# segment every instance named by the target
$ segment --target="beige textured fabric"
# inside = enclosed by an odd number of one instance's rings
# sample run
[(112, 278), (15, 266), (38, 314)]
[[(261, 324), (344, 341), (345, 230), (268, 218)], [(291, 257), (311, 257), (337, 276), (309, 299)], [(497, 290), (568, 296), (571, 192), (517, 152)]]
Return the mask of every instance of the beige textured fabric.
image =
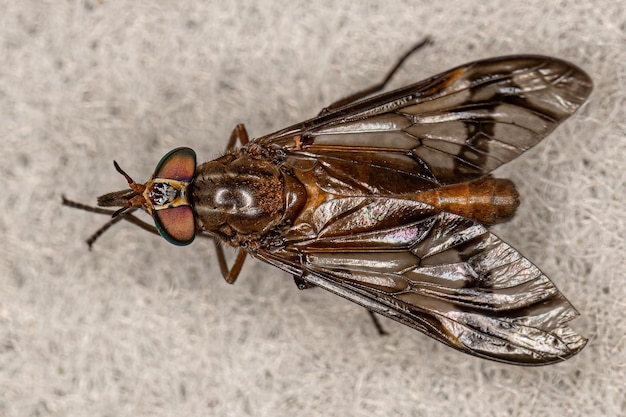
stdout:
[[(0, 225), (0, 416), (505, 416), (617, 416), (626, 414), (626, 270), (625, 266), (626, 116), (626, 13), (621, 3), (607, 0), (562, 2), (528, 1), (349, 2), (298, 0), (269, 2), (137, 1), (1, 1), (0, 6), (0, 175), (2, 186)], [(379, 338), (365, 310), (320, 290), (298, 291), (288, 274), (249, 259), (236, 285), (228, 286), (221, 278), (211, 243), (197, 240), (191, 247), (177, 248), (130, 225), (118, 225), (104, 235), (90, 253), (83, 241), (107, 218), (60, 206), (61, 195), (92, 204), (98, 195), (125, 187), (124, 179), (112, 169), (113, 158), (136, 180), (146, 180), (163, 154), (176, 146), (192, 146), (203, 161), (220, 154), (235, 123), (245, 122), (251, 136), (259, 136), (312, 116), (328, 103), (379, 80), (400, 53), (427, 34), (437, 43), (408, 61), (391, 86), (398, 87), (478, 58), (521, 53), (539, 53), (571, 60), (593, 77), (596, 89), (587, 105), (537, 147), (497, 173), (517, 182), (523, 201), (516, 218), (495, 232), (540, 267), (582, 313), (572, 325), (591, 340), (583, 352), (563, 364), (540, 368), (522, 368), (489, 362), (458, 353), (404, 326), (382, 319), (389, 336)]]

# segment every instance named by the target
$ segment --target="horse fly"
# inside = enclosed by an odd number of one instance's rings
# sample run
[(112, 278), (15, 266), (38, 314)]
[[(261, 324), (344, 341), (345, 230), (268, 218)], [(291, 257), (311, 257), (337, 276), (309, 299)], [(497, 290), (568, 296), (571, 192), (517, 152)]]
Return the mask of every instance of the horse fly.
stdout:
[[(466, 64), (404, 88), (376, 95), (413, 52), (430, 42), (426, 39), (403, 56), (380, 83), (325, 108), (317, 117), (250, 141), (243, 124), (233, 130), (225, 155), (197, 166), (194, 150), (178, 147), (165, 155), (146, 184), (137, 183), (115, 163), (116, 169), (127, 179), (130, 189), (99, 196), (97, 205), (122, 207), (116, 211), (80, 205), (64, 198), (64, 204), (114, 217), (89, 239), (89, 245), (118, 220), (125, 220), (158, 234), (174, 245), (188, 245), (198, 234), (235, 247), (239, 251), (232, 267), (228, 267), (221, 245), (215, 243), (221, 271), (227, 283), (234, 283), (248, 254), (290, 273), (300, 288), (321, 287), (370, 310), (418, 330), (455, 349), (484, 358), (519, 365), (540, 365), (558, 362), (577, 354), (587, 342), (566, 324), (579, 314), (548, 278), (527, 259), (488, 230), (488, 226), (511, 219), (520, 200), (512, 181), (491, 177), (490, 172), (537, 144), (584, 103), (593, 88), (589, 75), (570, 63), (548, 56), (520, 55), (487, 59)], [(132, 211), (142, 208), (153, 217), (156, 228), (134, 216)]]

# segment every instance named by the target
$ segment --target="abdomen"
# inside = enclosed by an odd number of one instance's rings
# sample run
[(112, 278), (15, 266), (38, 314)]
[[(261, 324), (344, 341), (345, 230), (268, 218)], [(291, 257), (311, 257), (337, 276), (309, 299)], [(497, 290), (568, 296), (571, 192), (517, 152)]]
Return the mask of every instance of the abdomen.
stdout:
[(507, 179), (494, 178), (489, 176), (480, 179), (465, 183), (446, 186), (416, 194), (414, 198), (419, 201), (432, 205), (439, 210), (454, 213), (477, 221), (485, 225), (491, 225), (508, 221), (512, 218), (519, 204), (519, 195), (513, 182)]

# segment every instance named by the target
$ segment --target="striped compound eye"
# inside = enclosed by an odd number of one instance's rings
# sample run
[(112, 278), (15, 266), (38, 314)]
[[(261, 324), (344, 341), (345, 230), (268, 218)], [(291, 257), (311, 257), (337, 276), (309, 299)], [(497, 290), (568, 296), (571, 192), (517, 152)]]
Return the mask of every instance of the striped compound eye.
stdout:
[(181, 246), (190, 244), (195, 239), (196, 228), (194, 213), (188, 198), (188, 187), (193, 180), (196, 168), (196, 154), (191, 148), (176, 148), (165, 155), (158, 164), (152, 178), (152, 183), (149, 192), (153, 207), (152, 213), (157, 230), (170, 243)]

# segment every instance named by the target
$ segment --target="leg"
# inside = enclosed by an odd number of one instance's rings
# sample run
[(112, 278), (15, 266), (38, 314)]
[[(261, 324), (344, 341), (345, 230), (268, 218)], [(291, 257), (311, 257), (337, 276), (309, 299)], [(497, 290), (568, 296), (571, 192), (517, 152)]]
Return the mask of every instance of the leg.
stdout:
[(380, 336), (384, 336), (389, 334), (384, 330), (375, 313), (368, 309), (369, 310), (367, 310), (373, 322), (375, 327), (377, 330)]
[(246, 130), (244, 124), (238, 124), (234, 129), (231, 134), (226, 150), (228, 152), (233, 151), (238, 138), (240, 143), (243, 146), (249, 142), (249, 138)]
[(302, 278), (302, 277), (297, 275), (293, 275), (294, 282), (298, 288), (298, 289), (303, 290), (313, 288), (315, 287), (315, 285), (310, 283)]
[[(299, 275), (293, 275), (294, 281), (299, 290), (304, 290), (316, 287), (315, 285), (305, 280)], [(389, 334), (384, 330), (381, 324), (376, 315), (372, 310), (366, 309), (370, 316), (375, 327), (377, 331), (380, 336), (385, 336)]]
[(394, 66), (388, 73), (382, 81), (372, 86), (333, 103), (321, 111), (320, 116), (330, 111), (352, 103), (375, 93), (383, 89), (397, 71), (406, 60), (411, 55), (420, 49), (428, 45), (432, 44), (432, 41), (427, 37), (414, 46), (400, 58)]
[[(227, 283), (232, 284), (235, 282), (241, 270), (247, 254), (244, 249), (239, 249), (236, 259), (231, 268), (228, 268), (223, 249), (216, 238), (205, 234), (198, 234), (197, 236), (211, 239), (215, 242), (216, 251), (221, 272)], [(152, 225), (143, 221), (132, 215), (132, 212), (138, 208), (134, 207), (110, 220), (101, 227), (86, 240), (90, 250), (97, 239), (111, 227), (120, 221), (125, 220), (145, 230), (158, 236), (160, 235), (156, 228)], [(71, 207), (90, 212), (111, 216), (115, 211), (86, 205), (72, 201), (62, 195), (62, 204), (66, 206)]]
[[(131, 208), (129, 210), (110, 220), (101, 227), (86, 240), (90, 250), (97, 239), (111, 227), (121, 220), (125, 220), (149, 232), (160, 236), (156, 228), (152, 225), (143, 221), (131, 214), (138, 208)], [(64, 196), (62, 196), (62, 204), (66, 206), (71, 207), (90, 212), (112, 216), (116, 211), (89, 206), (69, 200)]]
[[(125, 220), (155, 235), (160, 236), (155, 226), (144, 221), (136, 217), (131, 213), (138, 209), (135, 207), (110, 220), (101, 227), (86, 240), (90, 250), (97, 239), (111, 227), (121, 220)], [(62, 204), (66, 206), (90, 212), (111, 216), (116, 211), (85, 205), (68, 199), (64, 196), (62, 196)], [(211, 236), (203, 234), (198, 234), (197, 236), (205, 238), (212, 238)]]
[(215, 245), (216, 252), (221, 272), (226, 282), (230, 284), (234, 284), (243, 266), (247, 254), (245, 250), (240, 248), (238, 251), (237, 256), (231, 268), (229, 269), (224, 253), (223, 249), (219, 241), (215, 238), (213, 238)]

